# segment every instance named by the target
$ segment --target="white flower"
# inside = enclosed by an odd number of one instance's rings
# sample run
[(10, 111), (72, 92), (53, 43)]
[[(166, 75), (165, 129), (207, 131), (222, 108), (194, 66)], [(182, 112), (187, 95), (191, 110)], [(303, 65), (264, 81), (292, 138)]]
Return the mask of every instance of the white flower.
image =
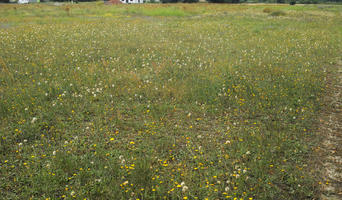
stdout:
[(228, 186), (225, 188), (225, 192), (228, 192), (230, 189)]
[(32, 124), (36, 122), (35, 121), (38, 119), (35, 117), (33, 117), (31, 121)]
[(54, 152), (51, 154), (56, 155), (56, 151), (52, 151)]
[(185, 186), (185, 182), (183, 182), (185, 181), (181, 182), (181, 186)]
[(186, 192), (188, 189), (188, 187), (187, 186), (183, 186), (182, 191), (182, 192)]

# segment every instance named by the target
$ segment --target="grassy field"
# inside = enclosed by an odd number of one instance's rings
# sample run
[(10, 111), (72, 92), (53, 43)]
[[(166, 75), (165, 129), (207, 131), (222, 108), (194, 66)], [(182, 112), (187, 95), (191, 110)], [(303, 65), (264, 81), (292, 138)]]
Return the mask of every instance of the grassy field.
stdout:
[(76, 5), (64, 4), (0, 5), (0, 199), (218, 199), (312, 199), (318, 197), (320, 184), (330, 184), (312, 175), (317, 171), (310, 166), (309, 161), (319, 139), (315, 132), (315, 122), (322, 106), (328, 72), (334, 74), (334, 66), (342, 57), (342, 6), (324, 5), (304, 6), (270, 5), (158, 4), (108, 6), (101, 3), (82, 3)]

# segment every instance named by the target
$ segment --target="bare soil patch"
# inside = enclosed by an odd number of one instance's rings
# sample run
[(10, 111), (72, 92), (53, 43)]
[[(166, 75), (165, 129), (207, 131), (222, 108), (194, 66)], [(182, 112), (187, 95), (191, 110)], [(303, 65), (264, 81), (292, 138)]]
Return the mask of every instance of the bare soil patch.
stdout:
[(335, 200), (342, 199), (342, 62), (340, 61), (337, 66), (336, 72), (332, 73), (328, 79), (328, 95), (326, 95), (325, 100), (326, 103), (325, 108), (319, 120), (319, 132), (322, 137), (322, 141), (318, 147), (317, 151), (319, 155), (319, 167), (322, 169), (320, 173), (320, 177), (322, 181), (320, 183), (322, 192), (321, 197), (322, 200)]

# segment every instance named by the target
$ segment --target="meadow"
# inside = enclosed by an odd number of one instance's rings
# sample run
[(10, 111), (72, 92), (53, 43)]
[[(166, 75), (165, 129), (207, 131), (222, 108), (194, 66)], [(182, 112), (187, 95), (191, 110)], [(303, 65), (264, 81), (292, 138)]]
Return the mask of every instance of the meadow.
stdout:
[(0, 199), (226, 199), (313, 199), (319, 196), (321, 184), (330, 184), (316, 176), (318, 169), (312, 167), (310, 161), (320, 139), (316, 132), (317, 118), (324, 104), (323, 98), (326, 94), (327, 76), (333, 76), (336, 63), (342, 59), (342, 5), (253, 5), (181, 4), (106, 5), (98, 3), (60, 4), (0, 5)]

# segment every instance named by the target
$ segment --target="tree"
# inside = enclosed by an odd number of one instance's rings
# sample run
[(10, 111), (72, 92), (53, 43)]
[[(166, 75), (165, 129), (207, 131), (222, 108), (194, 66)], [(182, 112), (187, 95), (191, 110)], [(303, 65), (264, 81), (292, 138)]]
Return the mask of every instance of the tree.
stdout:
[(208, 0), (209, 2), (214, 3), (240, 3), (240, 0)]
[(176, 3), (180, 2), (187, 3), (195, 3), (199, 1), (200, 0), (161, 0), (162, 3)]

